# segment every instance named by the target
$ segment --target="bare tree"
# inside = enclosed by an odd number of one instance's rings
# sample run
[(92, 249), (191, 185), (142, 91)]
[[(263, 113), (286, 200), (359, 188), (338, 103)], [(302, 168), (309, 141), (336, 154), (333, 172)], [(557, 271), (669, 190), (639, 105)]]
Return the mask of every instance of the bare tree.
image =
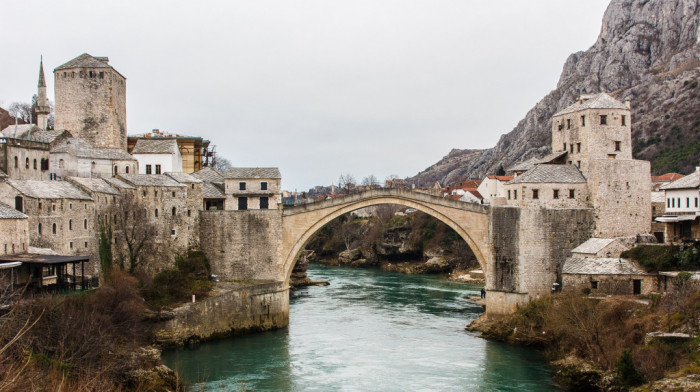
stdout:
[(363, 179), (361, 185), (362, 185), (369, 188), (369, 189), (373, 189), (379, 186), (379, 182), (376, 176), (372, 174), (370, 174), (370, 175), (364, 178)]
[(341, 174), (339, 178), (339, 181), (338, 186), (344, 193), (349, 194), (352, 192), (355, 187), (356, 181), (353, 175), (348, 173), (349, 174)]
[(14, 102), (9, 105), (8, 110), (11, 116), (19, 119), (28, 124), (36, 120), (36, 116), (32, 109), (33, 109), (32, 105), (27, 103), (21, 102)]
[(223, 172), (232, 167), (233, 167), (233, 164), (227, 158), (223, 157), (216, 157), (214, 160), (212, 167), (217, 170)]
[(131, 192), (127, 192), (112, 205), (109, 218), (112, 220), (113, 228), (113, 234), (115, 238), (117, 253), (122, 257), (119, 257), (121, 266), (125, 267), (125, 261), (128, 261), (128, 269), (131, 274), (143, 264), (145, 257), (149, 250), (155, 249), (155, 244), (158, 233), (157, 227), (143, 203)]

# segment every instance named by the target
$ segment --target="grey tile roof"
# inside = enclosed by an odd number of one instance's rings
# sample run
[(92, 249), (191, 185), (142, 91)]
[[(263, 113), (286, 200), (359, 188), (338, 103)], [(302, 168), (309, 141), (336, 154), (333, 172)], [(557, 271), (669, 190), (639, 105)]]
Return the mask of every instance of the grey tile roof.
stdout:
[(68, 199), (93, 200), (90, 196), (72, 184), (66, 181), (50, 181), (28, 180), (14, 180), (8, 179), (7, 183), (16, 189), (25, 196), (34, 198), (51, 199), (59, 199), (64, 198)]
[(203, 182), (203, 198), (208, 199), (225, 199), (226, 196), (223, 190), (217, 185), (213, 183), (207, 182)]
[(508, 172), (522, 171), (526, 171), (530, 169), (535, 166), (535, 165), (538, 161), (539, 160), (533, 157), (534, 158), (531, 158), (526, 161), (518, 163), (514, 165), (507, 169)]
[(610, 244), (614, 241), (614, 239), (596, 238), (591, 238), (586, 241), (571, 251), (572, 253), (576, 253), (595, 254)]
[(105, 193), (114, 195), (118, 195), (121, 193), (119, 191), (103, 179), (101, 178), (91, 178), (73, 177), (69, 177), (68, 181), (83, 187), (85, 189), (87, 189), (92, 192)]
[(666, 184), (660, 187), (661, 190), (684, 189), (694, 189), (700, 187), (700, 171), (696, 171), (692, 173), (672, 182)]
[(581, 110), (590, 109), (628, 109), (626, 105), (605, 93), (598, 93), (600, 94), (583, 95), (573, 104), (553, 115), (556, 116), (573, 113)]
[(281, 174), (278, 168), (230, 168), (225, 171), (224, 178), (273, 178), (277, 179), (281, 178)]
[(186, 185), (181, 184), (170, 177), (165, 175), (133, 174), (120, 174), (118, 177), (131, 184), (137, 186), (150, 186), (173, 187), (186, 187)]
[(651, 202), (654, 203), (665, 203), (665, 192), (651, 192)]
[(48, 143), (51, 143), (66, 132), (65, 130), (42, 130), (33, 124), (24, 124), (20, 125), (11, 125), (2, 130), (2, 137), (11, 138), (23, 139)]
[(112, 68), (108, 64), (108, 57), (95, 57), (90, 55), (85, 52), (77, 57), (59, 66), (55, 70), (69, 69), (74, 68)]
[(505, 184), (530, 183), (585, 183), (586, 180), (581, 173), (578, 168), (573, 165), (565, 164), (561, 165), (545, 164), (539, 164)]
[(133, 186), (117, 178), (111, 177), (106, 177), (102, 179), (114, 187), (120, 189), (135, 189)]
[(646, 275), (646, 272), (640, 268), (634, 263), (628, 259), (612, 258), (594, 258), (590, 257), (580, 258), (570, 257), (564, 262), (562, 273), (567, 274), (603, 275)]
[(51, 153), (68, 153), (76, 157), (94, 159), (123, 160), (136, 160), (132, 156), (125, 151), (120, 149), (98, 148), (93, 147), (88, 143), (82, 139), (76, 138), (68, 138), (60, 142), (55, 146), (51, 148)]
[(203, 181), (199, 179), (190, 174), (182, 172), (167, 172), (164, 174), (170, 177), (176, 181), (180, 183), (200, 183)]
[(551, 153), (535, 161), (536, 164), (547, 164), (552, 162), (553, 161), (566, 155), (568, 153), (565, 151), (559, 151), (561, 152), (557, 152)]
[(3, 203), (0, 203), (0, 219), (27, 219), (28, 216), (17, 210)]
[(131, 153), (134, 154), (170, 154), (174, 153), (178, 150), (177, 141), (174, 139), (138, 139)]
[(224, 184), (224, 177), (222, 173), (210, 167), (205, 167), (200, 170), (192, 174), (193, 176), (202, 180), (206, 182), (219, 183)]

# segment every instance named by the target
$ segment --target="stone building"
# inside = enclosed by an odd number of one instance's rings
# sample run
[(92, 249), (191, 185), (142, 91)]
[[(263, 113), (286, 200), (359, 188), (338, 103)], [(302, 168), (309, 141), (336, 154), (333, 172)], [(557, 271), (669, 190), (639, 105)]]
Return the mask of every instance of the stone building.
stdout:
[(96, 248), (95, 242), (96, 238), (93, 223), (94, 206), (93, 199), (87, 194), (67, 181), (8, 180), (0, 184), (0, 202), (15, 206), (15, 209), (24, 213), (28, 216), (29, 240), (32, 246), (52, 249), (62, 254), (75, 255), (90, 255)]
[(664, 192), (665, 206), (664, 215), (656, 218), (656, 222), (665, 224), (665, 239), (667, 243), (678, 242), (684, 240), (695, 240), (700, 239), (700, 224), (697, 218), (700, 216), (700, 167), (695, 172), (668, 183), (660, 187), (660, 190)]
[(28, 221), (29, 216), (11, 207), (10, 205), (0, 202), (0, 247), (0, 253), (6, 255), (16, 254), (26, 252), (29, 246)]
[(110, 65), (107, 57), (95, 57), (85, 53), (54, 69), (55, 109), (55, 129), (64, 130), (69, 130), (73, 136), (83, 139), (94, 147), (126, 150), (127, 146), (126, 111), (126, 79)]
[(505, 197), (506, 194), (504, 185), (509, 181), (513, 180), (514, 176), (498, 175), (489, 175), (485, 178), (484, 178), (478, 187), (477, 190), (483, 197), (484, 204), (490, 204), (492, 199), (499, 197)]
[(112, 148), (99, 148), (93, 147), (84, 140), (77, 138), (66, 138), (50, 149), (50, 172), (54, 174), (54, 178), (79, 177), (109, 177), (122, 172), (127, 173), (135, 173), (138, 169), (137, 160), (124, 150)]
[[(209, 158), (213, 157), (213, 152), (209, 150), (210, 144), (209, 140), (200, 137), (166, 133), (154, 128), (153, 132), (128, 136), (128, 153), (137, 154), (134, 150), (140, 141), (149, 140), (157, 141), (174, 140), (177, 144), (177, 148), (179, 152), (180, 160), (179, 166), (175, 165), (170, 169), (163, 168), (162, 172), (171, 171), (173, 172), (180, 171), (187, 173), (193, 173), (198, 171), (210, 164)], [(142, 167), (141, 174), (146, 174)], [(177, 171), (176, 167), (181, 167)]]
[(655, 275), (647, 273), (629, 259), (598, 257), (571, 257), (565, 260), (562, 271), (562, 285), (564, 291), (588, 289), (592, 295), (622, 295), (626, 294), (641, 295), (647, 295), (657, 289), (657, 279)]
[(589, 198), (586, 180), (578, 169), (572, 165), (561, 165), (539, 164), (508, 182), (504, 186), (505, 196), (509, 205), (528, 207), (564, 208), (585, 208), (589, 206)]
[(205, 167), (191, 175), (203, 181), (203, 210), (224, 210), (225, 208), (226, 194), (224, 193), (225, 185), (225, 180), (223, 174), (216, 170), (210, 167)]
[(182, 167), (183, 161), (176, 140), (172, 139), (138, 139), (131, 151), (132, 156), (139, 162), (139, 174), (163, 174), (166, 172), (183, 172)]
[(229, 168), (224, 175), (225, 180), (226, 210), (269, 209), (277, 209), (281, 201), (281, 175), (278, 168)]

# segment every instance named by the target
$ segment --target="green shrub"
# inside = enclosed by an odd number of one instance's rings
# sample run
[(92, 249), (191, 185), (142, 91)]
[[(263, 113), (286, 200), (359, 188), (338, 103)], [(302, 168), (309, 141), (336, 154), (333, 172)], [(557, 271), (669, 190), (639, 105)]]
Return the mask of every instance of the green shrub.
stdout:
[(643, 377), (636, 368), (633, 361), (631, 350), (627, 349), (621, 353), (619, 360), (616, 365), (616, 368), (619, 378), (623, 385), (630, 387), (640, 385), (645, 381)]
[(199, 296), (205, 296), (211, 289), (213, 285), (209, 278), (210, 274), (210, 265), (207, 258), (201, 250), (190, 250), (184, 255), (177, 256), (175, 262), (175, 268), (161, 271), (147, 284), (143, 284), (143, 291), (149, 307), (159, 309), (184, 302), (188, 300), (192, 294)]

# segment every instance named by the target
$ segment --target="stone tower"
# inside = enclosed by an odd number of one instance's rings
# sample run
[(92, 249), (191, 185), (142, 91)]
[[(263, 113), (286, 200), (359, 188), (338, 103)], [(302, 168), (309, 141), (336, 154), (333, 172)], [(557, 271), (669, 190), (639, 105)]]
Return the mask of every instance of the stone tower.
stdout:
[(46, 130), (48, 125), (48, 117), (50, 113), (50, 108), (48, 104), (45, 79), (43, 67), (43, 56), (40, 60), (40, 68), (38, 86), (38, 95), (36, 111), (37, 117), (37, 125), (41, 130)]
[(55, 87), (55, 130), (68, 130), (75, 136), (88, 141), (93, 147), (127, 149), (126, 110), (126, 78), (108, 64), (108, 57), (94, 57), (85, 53), (54, 69)]

